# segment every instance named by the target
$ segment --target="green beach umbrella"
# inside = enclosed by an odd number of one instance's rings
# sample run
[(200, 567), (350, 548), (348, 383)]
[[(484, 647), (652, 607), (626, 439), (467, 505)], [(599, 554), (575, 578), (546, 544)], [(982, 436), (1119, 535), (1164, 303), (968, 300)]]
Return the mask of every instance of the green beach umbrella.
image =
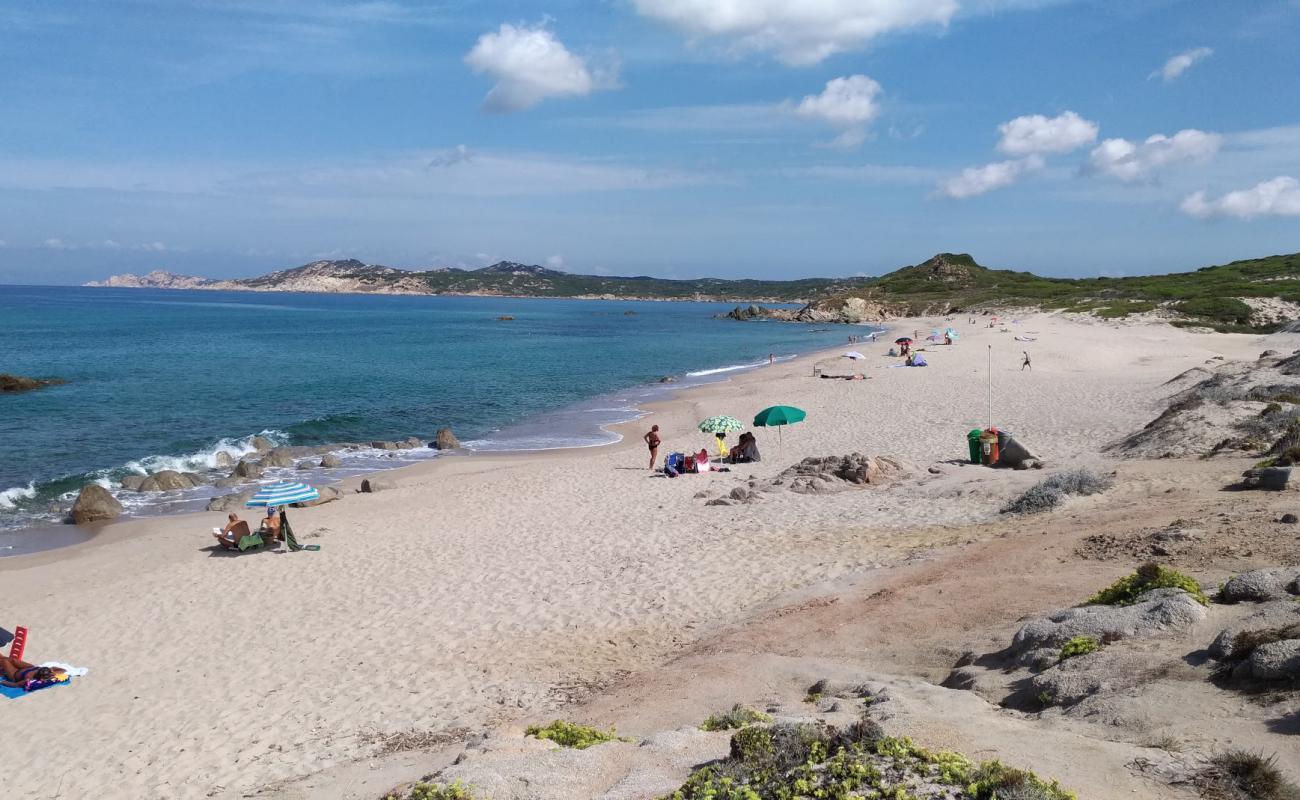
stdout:
[(698, 430), (704, 433), (714, 434), (738, 432), (744, 429), (743, 423), (735, 417), (727, 416), (712, 416), (702, 421), (698, 426)]
[(806, 411), (790, 406), (774, 406), (762, 410), (755, 417), (753, 423), (754, 427), (778, 427), (779, 440), (782, 439), (781, 427), (803, 421), (806, 416)]

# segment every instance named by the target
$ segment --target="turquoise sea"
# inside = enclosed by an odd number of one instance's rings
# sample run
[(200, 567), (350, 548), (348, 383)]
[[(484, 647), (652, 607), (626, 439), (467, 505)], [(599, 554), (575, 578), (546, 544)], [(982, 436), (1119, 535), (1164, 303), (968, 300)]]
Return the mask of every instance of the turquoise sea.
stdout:
[[(310, 445), (431, 436), (447, 425), (473, 450), (501, 450), (588, 446), (614, 440), (601, 426), (638, 417), (640, 406), (672, 389), (657, 382), (665, 374), (680, 378), (675, 387), (726, 377), (726, 373), (845, 342), (850, 328), (712, 319), (730, 304), (344, 295), (0, 286), (0, 372), (67, 379), (67, 385), (0, 397), (0, 530), (0, 549), (18, 528), (56, 521), (82, 484), (95, 480), (113, 489), (133, 515), (194, 508), (222, 490), (211, 488), (153, 496), (119, 491), (122, 476), (167, 468), (209, 473), (219, 449), (238, 457), (257, 433), (281, 443)], [(349, 452), (343, 468), (310, 477), (321, 482), (436, 455), (424, 447), (391, 457), (377, 451)]]

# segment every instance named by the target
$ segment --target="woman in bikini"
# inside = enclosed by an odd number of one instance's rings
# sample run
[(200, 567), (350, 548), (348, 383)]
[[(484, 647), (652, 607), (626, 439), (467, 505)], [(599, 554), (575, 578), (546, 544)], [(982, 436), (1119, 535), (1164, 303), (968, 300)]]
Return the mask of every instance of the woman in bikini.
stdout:
[(37, 666), (21, 660), (0, 655), (0, 684), (10, 687), (23, 687), (30, 681), (52, 681), (66, 674), (62, 669)]
[(650, 460), (649, 469), (654, 470), (657, 457), (657, 450), (661, 443), (661, 438), (659, 434), (659, 425), (653, 425), (652, 428), (643, 438), (649, 449), (649, 456)]

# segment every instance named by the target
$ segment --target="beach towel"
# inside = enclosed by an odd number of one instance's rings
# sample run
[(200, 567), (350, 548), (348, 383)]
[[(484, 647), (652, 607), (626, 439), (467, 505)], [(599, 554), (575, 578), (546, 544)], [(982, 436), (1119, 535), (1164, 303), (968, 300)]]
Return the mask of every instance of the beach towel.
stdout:
[(40, 690), (45, 689), (68, 685), (72, 682), (70, 677), (62, 681), (40, 682), (33, 681), (29, 684), (36, 684), (29, 689), (21, 687), (12, 687), (0, 685), (0, 696), (12, 699), (16, 699)]

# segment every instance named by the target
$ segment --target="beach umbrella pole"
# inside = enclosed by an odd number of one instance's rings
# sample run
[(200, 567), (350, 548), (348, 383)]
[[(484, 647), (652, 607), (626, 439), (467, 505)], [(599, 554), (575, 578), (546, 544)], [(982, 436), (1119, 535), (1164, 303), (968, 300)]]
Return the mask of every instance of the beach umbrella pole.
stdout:
[(988, 344), (988, 410), (989, 428), (993, 428), (993, 383), (992, 360), (992, 347)]

